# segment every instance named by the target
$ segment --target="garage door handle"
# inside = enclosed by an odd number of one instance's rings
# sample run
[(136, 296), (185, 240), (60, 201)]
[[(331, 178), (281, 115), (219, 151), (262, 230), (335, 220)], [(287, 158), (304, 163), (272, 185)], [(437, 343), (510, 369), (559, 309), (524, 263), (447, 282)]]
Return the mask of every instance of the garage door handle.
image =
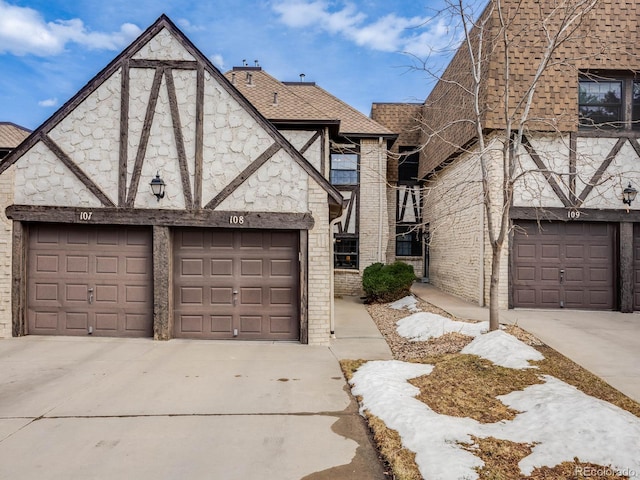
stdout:
[(233, 292), (233, 306), (236, 306), (237, 304), (237, 298), (238, 292), (239, 291), (235, 290)]
[(88, 289), (89, 295), (88, 301), (90, 305), (91, 304), (93, 303), (93, 293), (94, 289), (92, 288), (91, 288)]
[(562, 284), (564, 281), (564, 276), (565, 270), (562, 270), (561, 268), (560, 273), (560, 283)]

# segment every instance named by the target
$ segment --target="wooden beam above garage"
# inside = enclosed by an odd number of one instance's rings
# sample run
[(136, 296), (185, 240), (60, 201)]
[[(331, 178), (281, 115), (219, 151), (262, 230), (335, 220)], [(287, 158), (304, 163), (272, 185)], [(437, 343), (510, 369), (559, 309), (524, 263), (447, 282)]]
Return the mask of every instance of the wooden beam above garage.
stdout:
[(206, 209), (190, 211), (178, 210), (134, 209), (112, 208), (89, 208), (11, 205), (6, 210), (7, 217), (13, 220), (25, 222), (40, 222), (86, 224), (133, 225), (183, 226), (218, 228), (255, 229), (304, 230), (312, 229), (315, 221), (310, 213), (245, 212), (239, 211), (215, 211)]

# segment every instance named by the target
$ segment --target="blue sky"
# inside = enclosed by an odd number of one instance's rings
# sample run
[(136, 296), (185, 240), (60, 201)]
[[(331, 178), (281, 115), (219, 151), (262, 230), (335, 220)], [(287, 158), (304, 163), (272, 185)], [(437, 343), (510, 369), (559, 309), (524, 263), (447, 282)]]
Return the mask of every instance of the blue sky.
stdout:
[(257, 59), (266, 71), (280, 80), (295, 81), (304, 72), (306, 81), (313, 81), (336, 96), (368, 115), (372, 102), (422, 102), (433, 84), (428, 75), (411, 67), (446, 45), (452, 37), (445, 21), (434, 16), (440, 0), (236, 0), (187, 1), (181, 0), (19, 0), (0, 0), (0, 121), (10, 121), (31, 129), (40, 125), (163, 13), (167, 14), (204, 54), (223, 72), (246, 61), (251, 65)]

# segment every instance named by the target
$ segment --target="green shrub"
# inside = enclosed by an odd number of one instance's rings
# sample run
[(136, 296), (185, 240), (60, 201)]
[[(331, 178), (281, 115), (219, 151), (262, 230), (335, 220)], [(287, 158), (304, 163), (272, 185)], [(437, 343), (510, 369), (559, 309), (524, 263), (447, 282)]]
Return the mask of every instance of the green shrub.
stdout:
[(410, 288), (416, 277), (412, 266), (402, 262), (396, 262), (388, 265), (380, 263), (375, 263), (365, 268), (363, 275), (362, 284), (366, 297), (366, 303), (381, 302), (392, 302), (410, 294)]

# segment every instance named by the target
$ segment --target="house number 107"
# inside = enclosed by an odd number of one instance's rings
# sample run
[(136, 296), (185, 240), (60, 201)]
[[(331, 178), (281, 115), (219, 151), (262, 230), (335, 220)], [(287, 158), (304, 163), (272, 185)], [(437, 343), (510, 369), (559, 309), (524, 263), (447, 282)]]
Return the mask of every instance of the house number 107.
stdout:
[(241, 225), (244, 224), (244, 216), (239, 216), (233, 215), (229, 217), (229, 223), (232, 224), (237, 224)]
[(88, 221), (91, 219), (92, 215), (93, 212), (89, 211), (82, 211), (80, 212), (79, 213), (79, 219), (82, 221)]

